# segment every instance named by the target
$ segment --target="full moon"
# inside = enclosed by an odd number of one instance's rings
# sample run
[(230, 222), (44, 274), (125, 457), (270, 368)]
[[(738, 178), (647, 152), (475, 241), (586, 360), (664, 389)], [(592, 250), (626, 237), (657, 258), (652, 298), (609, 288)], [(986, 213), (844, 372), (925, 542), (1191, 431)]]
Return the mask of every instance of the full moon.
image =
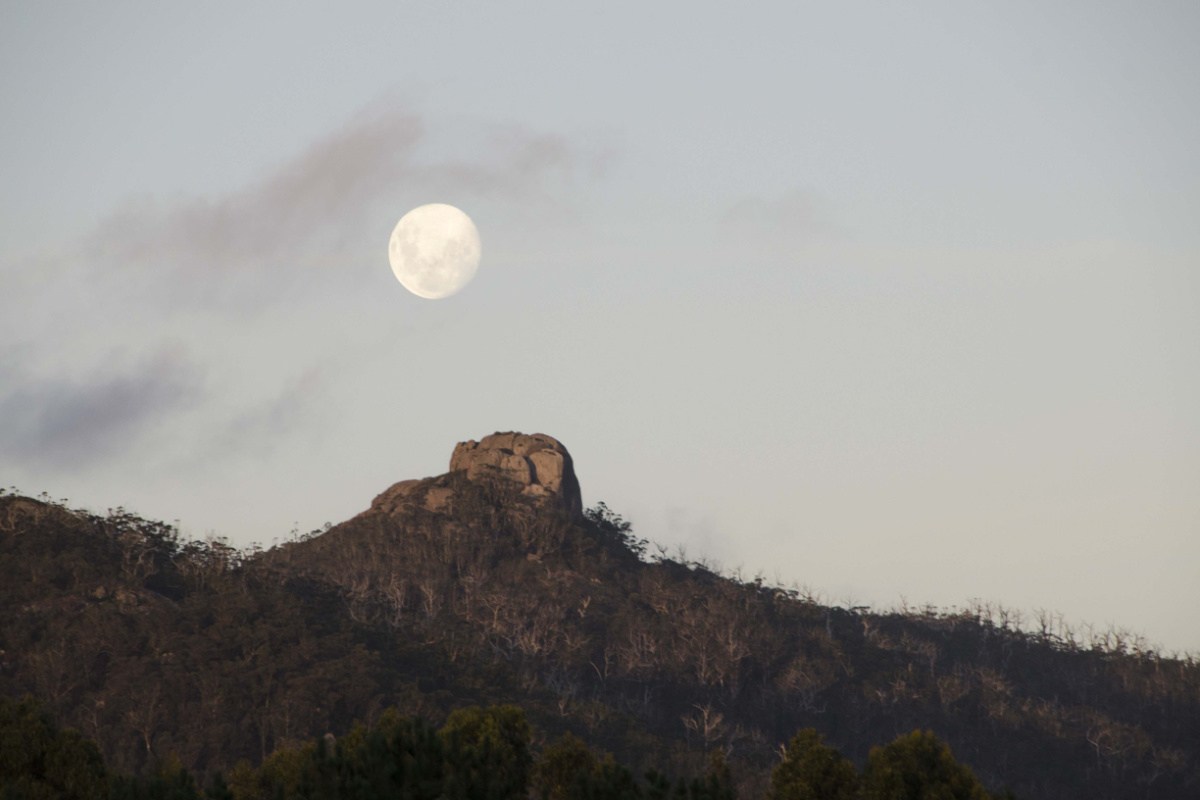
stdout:
[(395, 276), (406, 289), (422, 298), (439, 299), (455, 294), (467, 285), (475, 276), (481, 255), (479, 234), (472, 220), (462, 211), (451, 205), (437, 203), (420, 206), (410, 211), (401, 218), (392, 232), (388, 248), (390, 265)]

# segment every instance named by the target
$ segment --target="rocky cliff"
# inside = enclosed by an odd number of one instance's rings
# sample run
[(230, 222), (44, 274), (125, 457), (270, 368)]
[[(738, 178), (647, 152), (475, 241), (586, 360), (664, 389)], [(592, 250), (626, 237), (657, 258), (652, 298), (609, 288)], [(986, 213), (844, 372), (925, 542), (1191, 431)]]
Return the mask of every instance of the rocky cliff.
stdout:
[(522, 495), (543, 500), (575, 516), (582, 514), (582, 503), (579, 483), (575, 475), (571, 457), (564, 445), (553, 437), (540, 433), (529, 435), (517, 432), (497, 432), (478, 441), (472, 440), (458, 443), (453, 449), (447, 475), (419, 480), (408, 480), (397, 483), (375, 498), (371, 508), (392, 511), (418, 500), (427, 510), (440, 511), (449, 507), (455, 492), (446, 478), (460, 472), (470, 482), (481, 483), (500, 481), (518, 485)]

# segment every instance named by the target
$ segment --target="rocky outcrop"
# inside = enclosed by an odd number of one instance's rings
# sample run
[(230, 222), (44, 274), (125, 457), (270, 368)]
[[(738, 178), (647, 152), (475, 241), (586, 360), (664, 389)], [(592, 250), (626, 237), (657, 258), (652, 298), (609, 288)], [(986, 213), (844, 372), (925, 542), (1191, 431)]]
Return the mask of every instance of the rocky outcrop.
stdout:
[[(502, 481), (519, 485), (521, 495), (544, 500), (573, 515), (583, 512), (580, 488), (569, 452), (558, 440), (544, 434), (529, 435), (515, 432), (497, 432), (478, 441), (473, 440), (457, 443), (450, 460), (450, 474), (461, 473), (471, 482)], [(452, 500), (453, 490), (448, 486), (448, 475), (433, 479), (401, 481), (378, 496), (371, 507), (391, 512), (421, 495), (420, 505), (429, 510), (438, 511), (445, 509)]]

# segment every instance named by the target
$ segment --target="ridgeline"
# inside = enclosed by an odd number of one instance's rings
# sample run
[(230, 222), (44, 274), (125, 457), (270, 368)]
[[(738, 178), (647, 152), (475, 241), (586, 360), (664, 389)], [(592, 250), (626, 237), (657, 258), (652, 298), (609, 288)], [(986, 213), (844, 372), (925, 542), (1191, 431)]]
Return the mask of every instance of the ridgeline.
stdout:
[(1200, 794), (1200, 664), (1190, 657), (1172, 659), (1114, 632), (1084, 640), (1050, 617), (1029, 631), (1002, 609), (872, 611), (827, 605), (797, 591), (720, 575), (704, 565), (651, 554), (626, 523), (602, 504), (582, 512), (569, 454), (552, 437), (499, 434), (458, 446), (447, 475), (396, 484), (354, 519), (265, 550), (237, 550), (222, 540), (182, 541), (173, 527), (117, 509), (103, 516), (16, 494), (0, 495), (0, 695), (33, 695), (48, 718), (95, 741), (109, 772), (154, 775), (171, 765), (201, 777), (253, 768), (326, 739), (381, 730), (394, 738), (399, 718), (441, 728), (471, 707), (519, 706), (528, 722), (528, 749), (536, 756), (571, 734), (599, 759), (609, 752), (644, 792), (659, 791), (646, 774), (695, 777), (720, 774), (719, 784), (741, 800), (756, 800), (771, 791), (771, 775), (799, 731), (813, 728), (856, 770), (870, 770), (871, 750), (927, 730), (992, 793), (1008, 788), (1023, 798), (1192, 798)]

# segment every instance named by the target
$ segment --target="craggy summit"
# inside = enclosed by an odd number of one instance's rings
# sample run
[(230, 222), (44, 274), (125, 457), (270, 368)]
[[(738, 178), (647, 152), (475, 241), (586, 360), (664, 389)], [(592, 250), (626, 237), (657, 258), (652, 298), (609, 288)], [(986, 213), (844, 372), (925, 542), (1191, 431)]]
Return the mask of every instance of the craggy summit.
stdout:
[[(478, 441), (472, 440), (458, 443), (452, 454), (448, 474), (422, 480), (408, 480), (397, 483), (376, 497), (371, 508), (393, 513), (406, 505), (419, 504), (431, 511), (447, 510), (454, 493), (446, 478), (456, 473), (465, 473), (466, 479), (474, 483), (501, 481), (511, 482), (521, 485), (521, 495), (552, 501), (554, 505), (575, 516), (582, 514), (582, 504), (580, 488), (569, 452), (557, 439), (541, 433), (529, 435), (517, 432), (497, 432)], [(418, 489), (424, 489), (423, 498), (419, 497)]]

